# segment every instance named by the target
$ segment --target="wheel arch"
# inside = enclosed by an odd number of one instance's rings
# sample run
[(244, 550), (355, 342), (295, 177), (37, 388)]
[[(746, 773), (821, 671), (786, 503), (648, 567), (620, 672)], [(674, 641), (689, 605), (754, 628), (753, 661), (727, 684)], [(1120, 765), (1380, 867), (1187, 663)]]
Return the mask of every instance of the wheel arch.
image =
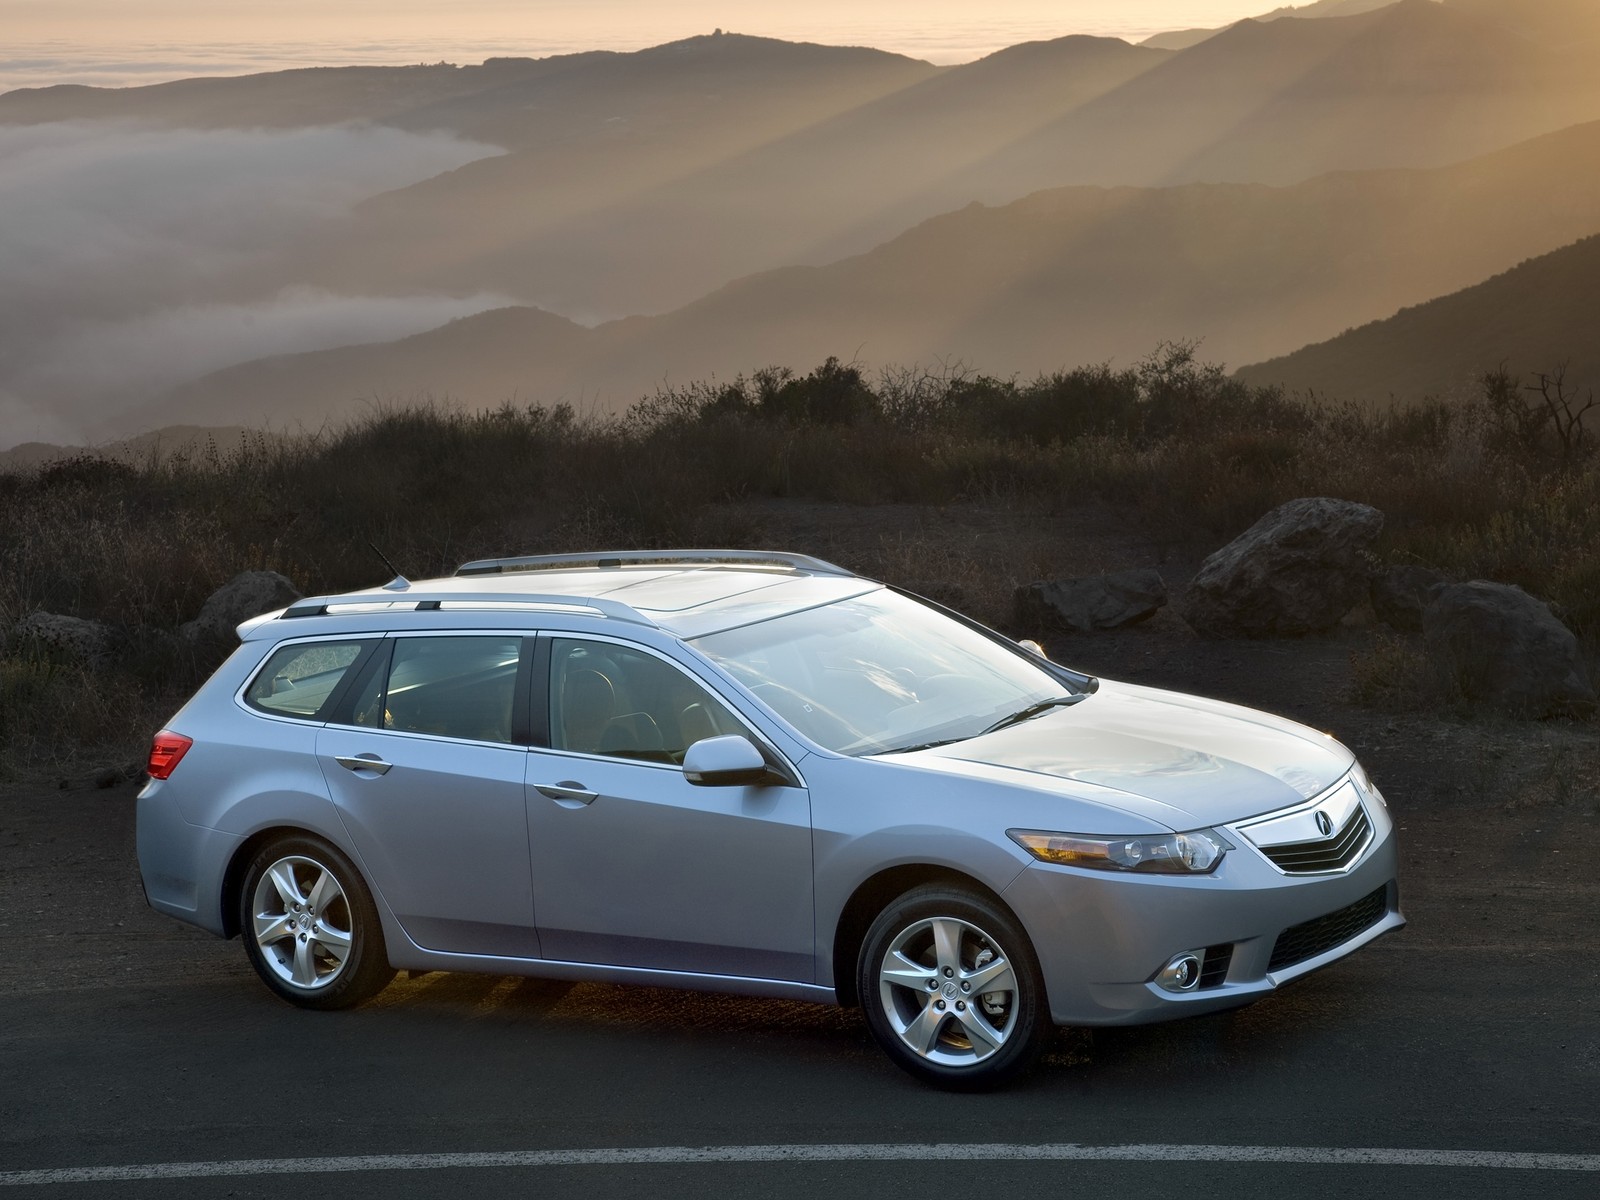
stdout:
[(993, 889), (972, 876), (953, 868), (934, 864), (920, 863), (895, 866), (878, 872), (862, 882), (851, 895), (842, 910), (835, 928), (832, 951), (832, 963), (835, 993), (839, 1004), (848, 1007), (859, 1006), (860, 1000), (857, 989), (857, 963), (866, 934), (879, 913), (893, 901), (916, 887), (932, 884), (945, 884), (974, 891), (1004, 911), (1026, 933), (1026, 928), (1012, 907)]
[(230, 939), (239, 935), (242, 931), (240, 918), (243, 886), (250, 865), (264, 846), (278, 839), (288, 837), (303, 837), (326, 843), (351, 860), (359, 873), (360, 865), (349, 852), (317, 831), (294, 825), (277, 825), (258, 830), (247, 837), (235, 848), (223, 876), (220, 899), (223, 936)]

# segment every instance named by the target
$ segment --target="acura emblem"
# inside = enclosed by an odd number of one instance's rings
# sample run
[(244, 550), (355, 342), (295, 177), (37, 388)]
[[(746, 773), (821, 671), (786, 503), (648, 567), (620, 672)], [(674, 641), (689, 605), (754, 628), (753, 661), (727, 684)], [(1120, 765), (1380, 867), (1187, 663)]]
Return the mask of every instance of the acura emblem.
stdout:
[(1331, 836), (1333, 829), (1333, 822), (1326, 812), (1319, 810), (1315, 815), (1315, 819), (1317, 827), (1320, 832), (1324, 837)]

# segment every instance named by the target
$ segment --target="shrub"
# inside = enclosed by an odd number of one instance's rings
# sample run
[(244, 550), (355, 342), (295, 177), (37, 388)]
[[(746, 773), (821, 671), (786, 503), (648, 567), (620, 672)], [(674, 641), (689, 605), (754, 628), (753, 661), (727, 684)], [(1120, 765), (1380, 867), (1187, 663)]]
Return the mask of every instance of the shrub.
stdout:
[[(364, 587), (385, 571), (373, 547), (413, 577), (449, 572), (466, 559), (511, 553), (673, 545), (700, 540), (765, 541), (759, 525), (717, 517), (723, 501), (789, 496), (864, 504), (1003, 500), (1037, 508), (1100, 502), (1118, 509), (1160, 542), (1210, 548), (1292, 497), (1325, 493), (1374, 505), (1388, 515), (1379, 556), (1512, 583), (1557, 602), (1592, 654), (1600, 640), (1600, 468), (1582, 435), (1582, 404), (1540, 418), (1512, 380), (1487, 381), (1476, 401), (1373, 411), (1247, 386), (1198, 361), (1192, 344), (1172, 344), (1132, 367), (1088, 366), (1021, 381), (973, 374), (958, 365), (882, 372), (875, 383), (833, 357), (805, 376), (774, 366), (728, 383), (705, 382), (659, 392), (618, 417), (581, 416), (568, 406), (507, 406), (473, 414), (425, 402), (377, 408), (352, 426), (300, 437), (251, 436), (226, 453), (214, 446), (132, 462), (83, 453), (32, 472), (0, 474), (0, 634), (35, 609), (111, 621), (128, 635), (112, 676), (128, 701), (107, 712), (82, 670), (0, 651), (0, 751), (45, 755), (102, 735), (113, 740), (190, 689), (215, 663), (160, 635), (193, 617), (210, 592), (244, 569), (277, 569), (308, 593)], [(1399, 650), (1380, 648), (1364, 689), (1380, 703), (1384, 678), (1403, 675)]]

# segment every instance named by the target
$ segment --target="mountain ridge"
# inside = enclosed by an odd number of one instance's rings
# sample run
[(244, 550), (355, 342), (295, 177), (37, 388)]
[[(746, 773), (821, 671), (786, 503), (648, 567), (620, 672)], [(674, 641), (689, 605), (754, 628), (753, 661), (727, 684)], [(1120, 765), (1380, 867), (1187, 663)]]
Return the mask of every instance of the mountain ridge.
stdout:
[[(334, 408), (389, 384), (475, 403), (567, 399), (615, 410), (667, 383), (732, 377), (774, 364), (803, 367), (833, 355), (879, 365), (960, 361), (976, 369), (1026, 375), (1090, 362), (1135, 361), (1164, 341), (1198, 338), (1211, 361), (1256, 362), (1332, 336), (1339, 331), (1479, 282), (1513, 264), (1600, 231), (1600, 121), (1447, 168), (1336, 173), (1282, 189), (1258, 184), (1193, 184), (1161, 189), (1079, 187), (1049, 190), (996, 209), (975, 203), (925, 222), (872, 251), (825, 266), (776, 268), (736, 280), (668, 314), (609, 322), (590, 329), (532, 309), (500, 309), (395, 343), (286, 358), (263, 370), (248, 363), (181, 388), (137, 417), (144, 425), (220, 421), (225, 396), (283, 415), (273, 398), (293, 396), (306, 414)], [(1564, 170), (1583, 183), (1528, 198), (1525, 182)]]
[(1234, 376), (1250, 384), (1284, 386), (1288, 391), (1371, 405), (1477, 395), (1482, 374), (1502, 367), (1519, 379), (1563, 369), (1569, 389), (1592, 392), (1600, 387), (1600, 326), (1592, 316), (1600, 307), (1600, 234), (1520, 263), (1473, 286), (1417, 304), (1283, 356), (1241, 367)]
[[(1419, 0), (1356, 16), (1243, 25), (1182, 54), (1143, 49), (1112, 39), (1063, 39), (1014, 47), (960, 67), (943, 68), (863, 102), (781, 131), (746, 121), (738, 138), (693, 121), (649, 134), (616, 130), (601, 137), (533, 145), (373, 199), (330, 235), (285, 251), (283, 274), (324, 286), (485, 288), (589, 320), (670, 311), (733, 279), (779, 263), (819, 265), (871, 249), (921, 220), (975, 200), (995, 206), (1056, 186), (1230, 182), (1292, 183), (1341, 169), (1445, 165), (1600, 115), (1600, 80), (1557, 51), (1511, 41), (1481, 20)], [(394, 243), (423, 248), (415, 255), (388, 254)]]

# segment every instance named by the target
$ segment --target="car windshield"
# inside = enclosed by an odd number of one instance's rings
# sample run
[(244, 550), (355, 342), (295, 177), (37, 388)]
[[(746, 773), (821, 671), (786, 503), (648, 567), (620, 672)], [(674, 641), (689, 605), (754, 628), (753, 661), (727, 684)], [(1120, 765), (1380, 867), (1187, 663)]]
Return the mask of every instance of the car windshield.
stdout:
[(1032, 706), (1073, 695), (1065, 685), (1047, 671), (982, 634), (918, 602), (886, 589), (696, 639), (693, 644), (809, 739), (831, 750), (856, 756), (890, 752), (972, 737)]

